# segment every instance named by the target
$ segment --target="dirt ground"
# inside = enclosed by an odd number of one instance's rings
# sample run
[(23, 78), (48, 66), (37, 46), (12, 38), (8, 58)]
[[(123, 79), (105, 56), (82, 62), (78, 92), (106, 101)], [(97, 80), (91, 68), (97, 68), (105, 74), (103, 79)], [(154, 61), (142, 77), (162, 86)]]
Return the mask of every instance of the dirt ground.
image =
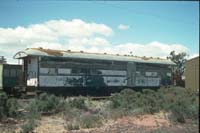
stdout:
[[(105, 122), (103, 126), (98, 128), (84, 129), (68, 131), (67, 132), (65, 120), (61, 117), (57, 115), (53, 116), (42, 116), (41, 120), (37, 121), (38, 125), (39, 126), (35, 128), (34, 132), (37, 133), (158, 133), (162, 132), (167, 133), (198, 133), (200, 128), (196, 125), (191, 124), (187, 123), (188, 124), (183, 124), (171, 125), (169, 121), (166, 119), (162, 113), (158, 113), (160, 114), (150, 115), (146, 115), (130, 117), (124, 117), (116, 120), (112, 120)], [(8, 133), (13, 132), (20, 133), (20, 127), (23, 123), (24, 122), (11, 119), (0, 124), (0, 133)]]

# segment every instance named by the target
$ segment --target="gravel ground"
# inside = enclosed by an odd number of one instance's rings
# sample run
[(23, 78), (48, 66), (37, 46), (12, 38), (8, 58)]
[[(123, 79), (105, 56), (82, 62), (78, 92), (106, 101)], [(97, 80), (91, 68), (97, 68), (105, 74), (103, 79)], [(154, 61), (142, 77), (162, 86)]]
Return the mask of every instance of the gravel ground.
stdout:
[[(111, 120), (105, 123), (102, 127), (98, 128), (84, 129), (77, 130), (67, 131), (65, 127), (66, 125), (65, 120), (61, 118), (61, 117), (57, 115), (53, 116), (42, 116), (41, 120), (37, 120), (38, 126), (34, 131), (36, 133), (164, 133), (194, 133), (198, 133), (199, 129), (198, 125), (193, 125), (188, 123), (186, 124), (182, 124), (172, 125), (165, 119), (157, 114), (158, 115), (145, 115), (137, 117), (125, 117), (115, 120)], [(21, 126), (23, 122), (21, 121), (17, 121), (12, 119), (7, 121), (0, 123), (0, 132), (3, 133), (11, 133), (13, 132), (20, 133), (20, 126)]]

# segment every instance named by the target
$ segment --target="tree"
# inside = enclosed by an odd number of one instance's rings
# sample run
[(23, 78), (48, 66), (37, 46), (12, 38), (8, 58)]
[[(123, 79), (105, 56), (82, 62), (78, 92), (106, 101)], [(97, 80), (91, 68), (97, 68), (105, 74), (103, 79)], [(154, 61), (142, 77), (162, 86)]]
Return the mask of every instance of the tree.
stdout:
[(185, 64), (187, 60), (186, 58), (188, 55), (184, 52), (176, 54), (175, 51), (171, 51), (173, 52), (170, 52), (170, 56), (166, 58), (169, 59), (175, 63), (176, 65), (173, 70), (173, 82), (175, 79), (176, 85), (181, 86), (185, 87), (184, 86), (185, 84), (183, 80), (182, 79), (183, 74), (185, 70)]
[(170, 56), (166, 58), (169, 59), (175, 63), (176, 65), (174, 72), (178, 73), (182, 76), (185, 70), (185, 64), (187, 60), (186, 58), (188, 55), (184, 52), (176, 54), (175, 51), (171, 51), (173, 52), (170, 52)]

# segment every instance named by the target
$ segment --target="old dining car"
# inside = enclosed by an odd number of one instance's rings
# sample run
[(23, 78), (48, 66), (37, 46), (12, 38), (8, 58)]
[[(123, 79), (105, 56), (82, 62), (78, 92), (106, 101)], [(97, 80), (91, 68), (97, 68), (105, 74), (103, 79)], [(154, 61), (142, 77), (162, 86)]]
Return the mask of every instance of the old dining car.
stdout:
[(78, 92), (88, 93), (90, 91), (95, 93), (116, 91), (126, 87), (132, 88), (147, 87), (158, 87), (162, 85), (167, 85), (171, 84), (171, 69), (174, 63), (170, 61), (165, 59), (153, 58), (140, 57), (129, 55), (116, 55), (108, 54), (88, 53), (81, 51), (79, 52), (55, 50), (39, 48), (29, 48), (15, 54), (14, 58), (23, 60), (23, 69), (24, 77), (23, 79), (25, 83), (27, 90), (35, 89), (40, 90), (50, 91), (57, 92), (61, 91), (77, 93)]

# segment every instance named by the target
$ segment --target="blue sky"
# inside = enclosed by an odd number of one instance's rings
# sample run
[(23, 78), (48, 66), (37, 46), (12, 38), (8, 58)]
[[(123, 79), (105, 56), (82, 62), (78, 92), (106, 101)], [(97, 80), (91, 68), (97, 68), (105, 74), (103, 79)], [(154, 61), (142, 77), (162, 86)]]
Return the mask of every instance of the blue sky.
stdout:
[[(184, 1), (180, 2), (172, 1), (166, 1), (164, 2), (160, 1), (150, 2), (144, 1), (140, 2), (130, 1), (124, 2), (102, 1), (90, 2), (92, 1), (77, 2), (68, 1), (60, 0), (62, 1), (46, 0), (42, 1), (36, 0), (37, 1), (25, 0), (7, 0), (3, 0), (0, 4), (0, 28), (4, 29), (4, 30), (9, 28), (14, 29), (19, 26), (27, 28), (28, 26), (36, 24), (41, 24), (48, 21), (53, 20), (61, 20), (71, 21), (74, 19), (79, 19), (87, 23), (93, 22), (99, 24), (103, 24), (111, 28), (113, 32), (113, 36), (106, 37), (103, 35), (98, 35), (97, 37), (102, 37), (108, 41), (111, 45), (111, 46), (127, 44), (127, 43), (136, 44), (147, 45), (153, 42), (157, 42), (168, 45), (179, 44), (187, 48), (190, 55), (199, 53), (199, 2), (189, 2)], [(121, 30), (117, 27), (121, 24), (128, 27), (127, 29)], [(2, 43), (0, 47), (4, 48)], [(63, 40), (59, 40), (60, 43)], [(97, 36), (96, 34), (93, 37)]]

